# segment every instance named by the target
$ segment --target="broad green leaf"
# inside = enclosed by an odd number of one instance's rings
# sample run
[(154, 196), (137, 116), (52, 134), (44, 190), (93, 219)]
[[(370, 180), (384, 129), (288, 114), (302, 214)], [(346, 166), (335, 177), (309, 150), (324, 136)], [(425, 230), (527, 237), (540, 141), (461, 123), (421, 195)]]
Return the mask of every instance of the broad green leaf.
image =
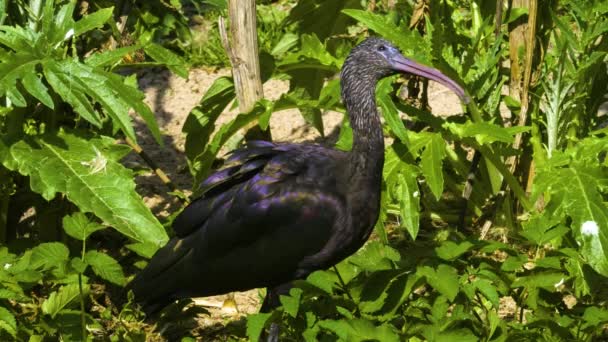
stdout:
[(259, 341), (262, 332), (265, 326), (272, 315), (272, 313), (259, 313), (255, 314), (247, 316), (247, 335), (250, 341)]
[(43, 243), (39, 245), (32, 249), (32, 254), (30, 262), (31, 269), (36, 269), (40, 267), (49, 268), (49, 267), (58, 266), (68, 261), (69, 255), (69, 251), (67, 247), (63, 244), (59, 242), (50, 242), (46, 243)]
[(188, 71), (182, 58), (173, 52), (156, 43), (149, 43), (144, 46), (144, 50), (147, 55), (157, 62), (161, 63), (167, 66), (173, 72), (181, 77), (186, 78), (188, 77)]
[(76, 239), (83, 241), (87, 239), (89, 235), (93, 233), (98, 230), (104, 229), (104, 226), (96, 222), (92, 222), (87, 218), (85, 214), (81, 212), (77, 212), (72, 215), (66, 216), (63, 219), (63, 227), (67, 234)]
[[(41, 306), (43, 313), (49, 315), (53, 318), (62, 310), (68, 307), (78, 299), (80, 295), (79, 284), (75, 283), (66, 285), (60, 287), (58, 291), (52, 292), (49, 297), (49, 298), (44, 301)], [(88, 292), (88, 284), (83, 284), (83, 295)]]
[(73, 75), (65, 75), (60, 69), (56, 67), (56, 63), (49, 62), (43, 69), (46, 80), (48, 81), (54, 91), (66, 102), (73, 107), (76, 112), (84, 119), (95, 126), (101, 129), (101, 117), (94, 109), (91, 101), (87, 98), (85, 89), (72, 79)]
[(125, 104), (129, 107), (134, 109), (144, 120), (150, 131), (159, 145), (163, 146), (163, 142), (156, 118), (148, 105), (144, 103), (145, 95), (140, 90), (125, 83), (122, 78), (115, 74), (103, 72), (103, 73), (107, 78), (106, 83), (108, 87), (112, 88), (116, 93), (120, 95)]
[(453, 241), (447, 240), (442, 242), (440, 246), (435, 248), (435, 251), (438, 257), (445, 260), (450, 261), (454, 260), (458, 258), (463, 254), (470, 250), (474, 246), (471, 242), (467, 241), (463, 241), (459, 243)]
[(10, 311), (5, 308), (1, 306), (0, 307), (0, 330), (3, 330), (9, 333), (14, 338), (16, 337), (17, 329), (17, 324), (16, 320), (14, 316)]
[(428, 283), (451, 302), (453, 302), (459, 291), (458, 271), (452, 267), (445, 264), (441, 264), (435, 269), (428, 266), (419, 267), (416, 273), (421, 276), (425, 277)]
[[(580, 147), (581, 151), (574, 154), (577, 158), (573, 160), (567, 155), (574, 152), (561, 153), (557, 152), (546, 166), (538, 170), (538, 174), (535, 178), (534, 191), (538, 195), (542, 190), (550, 194), (546, 210), (548, 215), (560, 217), (567, 215), (572, 221), (571, 228), (580, 245), (580, 252), (593, 269), (604, 276), (608, 276), (608, 207), (604, 202), (603, 195), (600, 189), (605, 188), (607, 177), (605, 173), (597, 164), (597, 159), (591, 164), (584, 150), (592, 150), (591, 155), (597, 157), (600, 152), (582, 141), (579, 147), (574, 147), (575, 151)], [(600, 142), (600, 146), (604, 144)]]
[(85, 16), (74, 24), (74, 32), (75, 38), (93, 29), (101, 27), (111, 18), (113, 13), (114, 7), (107, 8), (101, 9), (91, 14)]
[(395, 268), (395, 262), (398, 262), (401, 258), (398, 251), (389, 246), (378, 241), (371, 241), (354, 255), (347, 259), (348, 262), (366, 271), (375, 271), (391, 269)]
[(445, 155), (446, 142), (440, 134), (432, 134), (421, 156), (421, 169), (427, 183), (436, 200), (440, 200), (443, 192), (444, 183), (443, 172), (443, 159)]
[(280, 301), (283, 307), (284, 311), (294, 318), (296, 318), (298, 313), (301, 299), (302, 289), (294, 288), (290, 290), (289, 296), (280, 295)]
[(328, 294), (331, 294), (333, 291), (333, 289), (338, 280), (336, 274), (331, 272), (322, 270), (311, 273), (307, 278), (306, 282), (324, 291)]
[(94, 272), (96, 274), (105, 280), (117, 285), (122, 286), (126, 283), (126, 279), (123, 272), (120, 264), (114, 259), (108, 255), (100, 252), (94, 251), (88, 251), (85, 256), (85, 262), (90, 265)]
[(92, 212), (108, 225), (136, 241), (150, 243), (156, 246), (162, 246), (168, 239), (166, 232), (135, 191), (132, 172), (124, 167), (115, 159), (122, 147), (115, 145), (115, 140), (108, 138), (84, 138), (72, 133), (61, 132), (56, 135), (37, 136), (23, 140), (11, 146), (10, 152), (12, 159), (8, 167), (30, 177), (30, 185), (33, 191), (40, 193), (49, 201), (59, 192), (64, 194), (84, 212)]
[(400, 341), (399, 337), (393, 326), (388, 324), (383, 324), (379, 326), (375, 326), (372, 322), (364, 319), (354, 319), (350, 320), (324, 320), (318, 323), (321, 327), (334, 333), (343, 341), (351, 341), (355, 342), (373, 340), (385, 342), (395, 341)]

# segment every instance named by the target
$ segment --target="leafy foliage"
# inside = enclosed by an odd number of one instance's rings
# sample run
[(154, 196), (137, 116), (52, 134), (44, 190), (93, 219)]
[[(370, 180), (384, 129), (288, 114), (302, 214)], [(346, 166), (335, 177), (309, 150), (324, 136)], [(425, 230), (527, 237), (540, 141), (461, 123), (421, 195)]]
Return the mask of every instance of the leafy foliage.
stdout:
[[(602, 340), (608, 337), (605, 282), (608, 275), (607, 147), (605, 118), (597, 114), (607, 92), (607, 1), (538, 1), (536, 49), (533, 53), (528, 99), (504, 91), (515, 86), (512, 70), (526, 69), (512, 57), (525, 55), (525, 48), (514, 52), (509, 33), (535, 13), (525, 8), (504, 8), (497, 28), (496, 1), (294, 1), (258, 4), (258, 32), (263, 80), (288, 79), (290, 89), (275, 101), (261, 99), (251, 111), (219, 126), (218, 118), (236, 97), (233, 81), (228, 77), (218, 77), (184, 123), (187, 163), (197, 185), (227, 148), (240, 143), (239, 130), (255, 120), (265, 130), (274, 111), (297, 108), (307, 122), (323, 134), (323, 113), (329, 110), (343, 112), (337, 75), (349, 50), (368, 33), (382, 36), (394, 42), (409, 58), (437, 68), (463, 85), (472, 101), (457, 115), (441, 118), (430, 113), (424, 82), (392, 76), (379, 82), (375, 99), (384, 119), (386, 142), (381, 211), (374, 238), (363, 249), (331, 270), (315, 272), (280, 299), (281, 309), (249, 316), (240, 337), (256, 340), (273, 321), (281, 323), (282, 338), (297, 340), (408, 341)], [(131, 269), (132, 251), (149, 257), (169, 236), (135, 191), (134, 173), (120, 162), (130, 150), (121, 140), (137, 141), (131, 112), (138, 114), (160, 144), (162, 136), (151, 110), (145, 105), (134, 76), (124, 77), (125, 66), (164, 66), (184, 78), (188, 73), (180, 53), (192, 64), (229, 65), (214, 23), (226, 10), (226, 1), (94, 2), (48, 0), (0, 3), (0, 163), (0, 339), (37, 340), (47, 339), (82, 340), (97, 334), (120, 340), (145, 340), (151, 338), (137, 310), (126, 304), (119, 313), (105, 304), (105, 293), (126, 284)], [(350, 149), (352, 133), (346, 116), (335, 148)], [(520, 125), (516, 118), (527, 108), (529, 120)], [(34, 225), (20, 222), (32, 214)], [(203, 31), (188, 26), (202, 21)], [(521, 137), (523, 145), (512, 148)]]

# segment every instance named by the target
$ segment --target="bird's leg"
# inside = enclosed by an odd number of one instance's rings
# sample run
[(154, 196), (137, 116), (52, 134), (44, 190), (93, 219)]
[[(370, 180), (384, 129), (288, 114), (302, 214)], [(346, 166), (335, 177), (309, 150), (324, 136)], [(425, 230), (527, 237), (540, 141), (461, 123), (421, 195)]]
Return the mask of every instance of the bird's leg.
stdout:
[[(280, 300), (280, 295), (286, 295), (293, 286), (291, 283), (285, 283), (272, 288), (267, 288), (267, 293), (264, 299), (260, 312), (265, 313), (271, 312), (273, 310), (277, 307), (281, 305)], [(279, 323), (273, 322), (270, 327), (266, 339), (267, 342), (278, 342), (279, 338), (280, 330)]]

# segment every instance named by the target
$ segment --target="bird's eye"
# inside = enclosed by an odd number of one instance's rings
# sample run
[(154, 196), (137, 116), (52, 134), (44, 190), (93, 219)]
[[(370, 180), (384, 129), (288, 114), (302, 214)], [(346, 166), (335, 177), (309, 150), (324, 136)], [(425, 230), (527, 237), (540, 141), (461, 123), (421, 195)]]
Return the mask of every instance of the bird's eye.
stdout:
[(386, 50), (386, 46), (382, 45), (378, 46), (377, 50), (380, 51), (384, 51)]

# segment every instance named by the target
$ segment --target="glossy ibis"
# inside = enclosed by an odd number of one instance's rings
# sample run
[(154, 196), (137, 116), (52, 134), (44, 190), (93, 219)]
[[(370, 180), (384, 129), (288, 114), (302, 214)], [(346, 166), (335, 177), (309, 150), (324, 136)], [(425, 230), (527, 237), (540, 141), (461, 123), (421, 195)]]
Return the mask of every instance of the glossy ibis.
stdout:
[(314, 271), (331, 267), (358, 250), (367, 240), (378, 218), (384, 156), (384, 141), (381, 123), (375, 101), (375, 86), (379, 79), (398, 72), (415, 74), (440, 82), (465, 100), (464, 91), (460, 86), (437, 70), (418, 64), (402, 56), (396, 47), (381, 38), (368, 38), (352, 50), (345, 62), (341, 75), (342, 97), (350, 118), (353, 135), (352, 151), (345, 152), (318, 145), (263, 142), (250, 142), (247, 147), (233, 152), (222, 167), (202, 183), (202, 196), (191, 203), (173, 222), (174, 236), (150, 261), (129, 285), (147, 313), (155, 312), (176, 299), (214, 295), (263, 287), (268, 287), (268, 294), (262, 306), (263, 312), (279, 305), (278, 294), (287, 292), (293, 280), (304, 278)]

